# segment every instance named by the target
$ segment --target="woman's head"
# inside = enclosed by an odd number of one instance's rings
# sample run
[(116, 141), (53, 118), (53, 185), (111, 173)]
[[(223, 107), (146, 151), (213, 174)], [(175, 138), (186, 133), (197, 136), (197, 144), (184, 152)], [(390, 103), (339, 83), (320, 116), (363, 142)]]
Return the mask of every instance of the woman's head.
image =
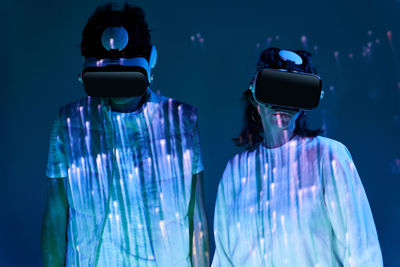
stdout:
[[(306, 113), (302, 110), (286, 108), (281, 108), (263, 105), (256, 102), (251, 91), (248, 89), (241, 95), (244, 102), (244, 122), (243, 127), (238, 138), (233, 139), (236, 145), (245, 147), (250, 150), (254, 149), (265, 137), (262, 133), (264, 132), (265, 128), (269, 131), (280, 129), (282, 130), (291, 129), (294, 135), (313, 137), (321, 134), (322, 130), (311, 130), (307, 128), (307, 120)], [(262, 52), (257, 63), (257, 71), (264, 68), (293, 70), (313, 74), (317, 74), (315, 69), (312, 64), (310, 53), (302, 50), (295, 51), (302, 59), (303, 63), (300, 65), (293, 64), (286, 66), (286, 62), (281, 59), (279, 55), (280, 48), (268, 48)]]

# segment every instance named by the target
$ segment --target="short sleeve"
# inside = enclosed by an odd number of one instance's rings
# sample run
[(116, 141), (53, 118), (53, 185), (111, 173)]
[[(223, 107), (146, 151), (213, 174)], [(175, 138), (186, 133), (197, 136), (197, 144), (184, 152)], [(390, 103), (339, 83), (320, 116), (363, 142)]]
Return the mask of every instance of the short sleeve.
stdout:
[(50, 178), (63, 178), (68, 176), (67, 168), (67, 164), (65, 150), (64, 140), (61, 127), (59, 115), (55, 119), (52, 129), (50, 139), (48, 158), (46, 170), (46, 176)]
[(203, 163), (201, 149), (199, 134), (197, 123), (197, 119), (194, 124), (193, 131), (194, 138), (193, 151), (192, 173), (192, 174), (196, 174), (202, 171), (203, 171)]

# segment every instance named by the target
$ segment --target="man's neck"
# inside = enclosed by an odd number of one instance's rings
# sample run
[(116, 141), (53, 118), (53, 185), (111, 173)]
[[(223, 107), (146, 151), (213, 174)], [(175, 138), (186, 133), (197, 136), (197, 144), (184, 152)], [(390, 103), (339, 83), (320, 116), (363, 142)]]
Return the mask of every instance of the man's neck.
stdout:
[(116, 99), (110, 98), (110, 102), (111, 108), (114, 111), (124, 113), (128, 113), (133, 112), (139, 110), (144, 103), (145, 103), (146, 95), (142, 95), (144, 96), (132, 97), (126, 98), (126, 102), (124, 101), (120, 101), (121, 100), (122, 99), (117, 99), (120, 100), (118, 101), (114, 100)]

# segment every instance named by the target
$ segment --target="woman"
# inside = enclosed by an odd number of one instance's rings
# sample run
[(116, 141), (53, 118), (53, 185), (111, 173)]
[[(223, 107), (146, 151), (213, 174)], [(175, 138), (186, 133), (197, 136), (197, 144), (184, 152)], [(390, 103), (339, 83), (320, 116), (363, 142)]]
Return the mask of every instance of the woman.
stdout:
[[(245, 102), (245, 123), (239, 137), (234, 140), (237, 145), (246, 147), (245, 151), (236, 155), (228, 162), (219, 186), (215, 210), (214, 229), (216, 248), (212, 266), (365, 266), (383, 266), (382, 257), (373, 219), (366, 195), (357, 172), (347, 148), (339, 142), (319, 136), (321, 131), (307, 129), (306, 124), (306, 113), (299, 109), (279, 108), (262, 104), (254, 99), (252, 91), (246, 90), (243, 95)], [(258, 70), (265, 68), (274, 69), (282, 69), (285, 65), (277, 48), (270, 48), (263, 51), (257, 64)], [(296, 51), (303, 61), (298, 67), (301, 72), (312, 74), (316, 73), (311, 63), (311, 55), (304, 51)]]

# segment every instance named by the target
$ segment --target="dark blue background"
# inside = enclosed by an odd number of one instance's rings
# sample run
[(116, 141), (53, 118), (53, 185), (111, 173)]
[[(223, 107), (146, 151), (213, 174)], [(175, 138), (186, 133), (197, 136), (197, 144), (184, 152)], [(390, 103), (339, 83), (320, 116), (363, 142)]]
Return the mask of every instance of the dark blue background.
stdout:
[[(386, 266), (400, 266), (400, 193), (400, 104), (400, 46), (400, 0), (306, 1), (293, 0), (281, 1), (253, 0), (243, 1), (229, 0), (177, 1), (141, 1), (132, 2), (144, 8), (151, 28), (153, 41), (158, 47), (159, 59), (152, 88), (166, 95), (199, 107), (199, 122), (205, 169), (205, 195), (211, 238), (214, 203), (218, 183), (227, 160), (240, 150), (231, 143), (230, 138), (237, 135), (241, 127), (242, 113), (240, 95), (247, 87), (253, 73), (258, 54), (268, 45), (292, 49), (306, 48), (313, 53), (315, 63), (324, 81), (325, 96), (319, 108), (311, 113), (311, 124), (315, 127), (325, 126), (327, 136), (343, 142), (350, 150), (367, 193), (375, 220)], [(84, 96), (84, 91), (76, 79), (82, 63), (79, 46), (82, 28), (95, 7), (106, 1), (2, 0), (0, 4), (0, 44), (1, 132), (1, 176), (0, 266), (40, 266), (40, 225), (45, 202), (45, 169), (51, 125), (60, 106)], [(203, 43), (189, 39), (198, 33), (205, 39)], [(371, 41), (371, 54), (362, 56), (363, 48), (367, 47)], [(391, 46), (386, 34), (390, 29), (393, 37)], [(307, 36), (307, 44), (301, 42), (301, 35)], [(212, 254), (214, 249), (213, 239), (211, 239)], [(337, 60), (333, 54), (338, 51)]]

